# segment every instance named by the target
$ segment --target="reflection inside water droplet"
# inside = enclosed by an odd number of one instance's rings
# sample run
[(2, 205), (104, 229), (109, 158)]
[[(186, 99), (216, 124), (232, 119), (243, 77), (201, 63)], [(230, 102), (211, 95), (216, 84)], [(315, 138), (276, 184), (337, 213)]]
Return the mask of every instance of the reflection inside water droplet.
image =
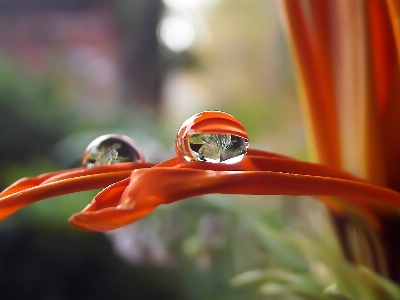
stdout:
[(82, 162), (82, 166), (89, 168), (97, 166), (114, 164), (118, 163), (129, 162), (144, 162), (144, 158), (140, 151), (133, 140), (126, 136), (122, 135), (112, 134), (104, 135), (97, 138), (89, 144), (84, 154)]
[(249, 145), (247, 132), (241, 123), (236, 119), (230, 115), (219, 111), (206, 111), (193, 116), (184, 122), (177, 135), (176, 142), (176, 148), (177, 156), (186, 161), (201, 161), (215, 163), (220, 163), (233, 164), (241, 161), (246, 153)]
[(248, 145), (248, 141), (243, 138), (237, 136), (226, 134), (219, 134), (199, 133), (201, 134), (196, 134), (189, 137), (189, 143), (191, 151), (196, 161), (202, 161), (216, 163), (225, 163), (230, 164), (238, 162), (242, 160), (247, 151)]

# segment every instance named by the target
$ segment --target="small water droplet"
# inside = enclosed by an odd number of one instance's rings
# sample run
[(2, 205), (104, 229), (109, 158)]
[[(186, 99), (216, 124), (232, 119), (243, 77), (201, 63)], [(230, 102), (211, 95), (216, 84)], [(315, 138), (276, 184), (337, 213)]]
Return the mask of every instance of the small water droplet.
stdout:
[(182, 161), (202, 161), (214, 163), (220, 163), (233, 164), (241, 161), (246, 153), (249, 145), (247, 132), (241, 123), (234, 117), (226, 113), (219, 111), (206, 111), (195, 115), (185, 121), (178, 132), (176, 139), (176, 143), (175, 147), (177, 155)]
[(107, 134), (109, 135), (104, 135), (97, 138), (89, 144), (85, 151), (82, 161), (82, 166), (89, 168), (103, 165), (107, 165), (125, 162), (145, 162), (144, 158), (141, 152), (138, 148), (133, 140), (127, 136), (114, 134)]

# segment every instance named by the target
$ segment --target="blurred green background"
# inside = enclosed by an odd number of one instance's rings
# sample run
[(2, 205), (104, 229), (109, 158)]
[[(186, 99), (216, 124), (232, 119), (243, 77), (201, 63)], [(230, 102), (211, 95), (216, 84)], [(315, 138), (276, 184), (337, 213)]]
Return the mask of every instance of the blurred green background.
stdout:
[[(272, 0), (0, 0), (0, 190), (20, 178), (78, 166), (85, 148), (95, 138), (103, 134), (116, 133), (128, 135), (139, 144), (149, 162), (161, 161), (174, 155), (173, 144), (177, 130), (187, 118), (203, 110), (222, 110), (236, 116), (248, 129), (251, 146), (306, 159), (305, 133), (294, 81), (293, 68), (279, 16), (277, 1)], [(349, 294), (364, 295), (352, 285), (358, 280), (341, 256), (322, 207), (307, 198), (229, 196), (213, 195), (184, 201), (159, 209), (139, 222), (106, 234), (83, 232), (69, 226), (66, 219), (86, 206), (97, 191), (59, 197), (30, 205), (0, 224), (0, 299), (203, 299), (347, 299), (334, 284), (341, 285)], [(379, 280), (365, 270), (363, 277), (371, 286)]]

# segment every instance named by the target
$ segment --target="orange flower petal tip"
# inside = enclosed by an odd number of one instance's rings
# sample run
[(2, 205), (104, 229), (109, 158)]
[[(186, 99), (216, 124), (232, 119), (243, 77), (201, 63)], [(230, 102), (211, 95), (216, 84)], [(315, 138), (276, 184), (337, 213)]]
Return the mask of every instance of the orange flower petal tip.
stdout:
[(131, 170), (117, 172), (96, 174), (65, 179), (38, 185), (0, 197), (0, 220), (3, 220), (18, 210), (32, 203), (49, 198), (66, 194), (95, 189), (103, 188), (111, 184), (130, 177)]
[(63, 174), (76, 171), (73, 169), (71, 170), (64, 170), (47, 173), (41, 175), (36, 177), (29, 177), (23, 178), (17, 181), (5, 189), (1, 192), (0, 193), (0, 197), (2, 197), (18, 192), (25, 190), (29, 188), (37, 186), (49, 179), (57, 176)]
[(77, 213), (70, 217), (69, 223), (74, 226), (81, 229), (95, 231), (107, 231), (116, 229), (124, 226), (136, 221), (141, 218), (150, 213), (153, 209), (143, 209), (137, 210), (133, 209), (113, 208), (109, 207), (98, 211), (93, 211)]
[(5, 189), (0, 193), (0, 197), (4, 197), (11, 194), (26, 190), (30, 188), (48, 183), (82, 176), (95, 175), (103, 173), (108, 173), (124, 171), (130, 171), (137, 168), (149, 168), (157, 165), (153, 163), (133, 163), (129, 162), (127, 163), (123, 163), (111, 165), (101, 166), (94, 168), (77, 168), (52, 172), (43, 174), (36, 177), (23, 178), (17, 181)]

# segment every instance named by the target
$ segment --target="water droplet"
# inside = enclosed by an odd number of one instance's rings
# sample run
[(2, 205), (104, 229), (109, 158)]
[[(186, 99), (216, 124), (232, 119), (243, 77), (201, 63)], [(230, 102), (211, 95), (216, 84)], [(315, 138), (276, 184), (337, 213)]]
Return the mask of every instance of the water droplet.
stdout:
[(214, 163), (220, 163), (233, 164), (241, 161), (246, 153), (248, 148), (248, 135), (242, 124), (234, 117), (226, 113), (218, 111), (206, 111), (195, 115), (184, 122), (177, 134), (175, 147), (177, 155), (182, 161), (202, 161)]
[(84, 154), (82, 162), (82, 166), (89, 168), (97, 166), (114, 164), (118, 163), (127, 162), (145, 162), (144, 157), (134, 141), (130, 138), (126, 136), (122, 135), (112, 134), (107, 134), (109, 135), (104, 135), (97, 138), (89, 144)]

